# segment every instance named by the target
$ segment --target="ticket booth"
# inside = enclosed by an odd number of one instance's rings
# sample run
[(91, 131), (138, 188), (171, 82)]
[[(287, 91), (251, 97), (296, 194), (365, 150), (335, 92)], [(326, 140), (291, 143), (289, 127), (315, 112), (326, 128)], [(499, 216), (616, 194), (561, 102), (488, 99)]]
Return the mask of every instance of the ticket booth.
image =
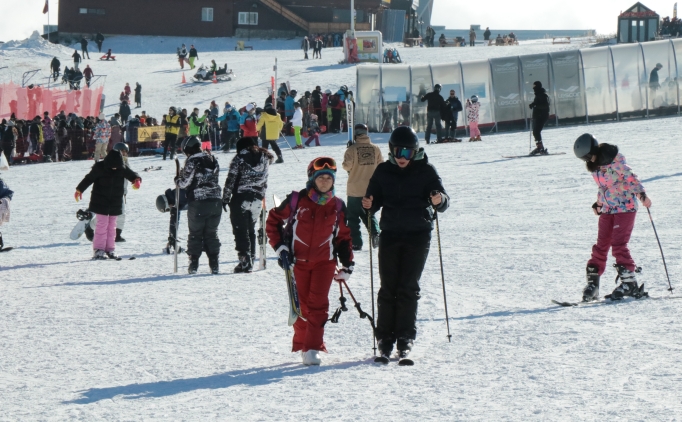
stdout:
[(628, 43), (654, 41), (659, 31), (660, 18), (658, 14), (641, 3), (638, 2), (619, 15), (618, 20), (618, 43)]

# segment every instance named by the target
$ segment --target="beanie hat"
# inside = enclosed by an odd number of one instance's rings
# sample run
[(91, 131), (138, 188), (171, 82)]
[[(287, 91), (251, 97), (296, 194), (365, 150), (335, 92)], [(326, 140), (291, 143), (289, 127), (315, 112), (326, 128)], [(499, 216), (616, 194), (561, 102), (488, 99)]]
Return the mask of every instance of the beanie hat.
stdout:
[(250, 104), (247, 104), (245, 108), (247, 110), (245, 111), (250, 111), (254, 109), (254, 108), (253, 104), (249, 103)]
[(533, 83), (533, 87), (543, 88), (542, 87), (542, 83), (540, 81), (536, 81)]
[(245, 149), (247, 149), (253, 146), (257, 146), (257, 144), (253, 138), (251, 137), (241, 137), (237, 142), (236, 147), (236, 151), (239, 152)]

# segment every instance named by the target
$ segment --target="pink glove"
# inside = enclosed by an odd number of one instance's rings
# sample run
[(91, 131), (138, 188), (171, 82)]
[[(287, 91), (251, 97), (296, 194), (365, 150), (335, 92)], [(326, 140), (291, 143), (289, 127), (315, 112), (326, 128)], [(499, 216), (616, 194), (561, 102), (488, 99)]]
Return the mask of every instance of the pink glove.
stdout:
[(652, 202), (644, 192), (642, 192), (641, 194), (640, 192), (639, 198), (642, 203), (643, 206), (647, 208), (650, 208), (652, 204)]
[(79, 200), (82, 200), (82, 192), (81, 192), (77, 190), (76, 191), (74, 195), (74, 199), (75, 197), (76, 202), (79, 202)]
[(137, 178), (133, 183), (132, 187), (134, 190), (138, 190), (140, 187), (141, 183), (141, 179), (139, 178)]

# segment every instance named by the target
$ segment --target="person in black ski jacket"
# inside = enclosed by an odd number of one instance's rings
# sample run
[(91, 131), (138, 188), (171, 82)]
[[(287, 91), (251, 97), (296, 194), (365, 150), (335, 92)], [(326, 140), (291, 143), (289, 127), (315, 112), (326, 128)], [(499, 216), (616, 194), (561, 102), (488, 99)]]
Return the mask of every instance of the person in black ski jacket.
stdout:
[(198, 53), (194, 45), (191, 45), (191, 47), (189, 51), (189, 60), (190, 68), (192, 69), (196, 68), (194, 62), (199, 59), (198, 58)]
[(74, 69), (78, 69), (81, 61), (81, 55), (75, 50), (73, 55), (72, 56), (72, 57), (74, 61)]
[(443, 98), (440, 94), (442, 88), (441, 84), (434, 84), (434, 91), (421, 96), (419, 101), (423, 102), (427, 101), (427, 122), (425, 136), (426, 143), (429, 144), (431, 134), (432, 124), (435, 120), (437, 135), (437, 142), (442, 142), (441, 109), (445, 106), (445, 102)]
[(58, 78), (60, 71), (61, 63), (55, 56), (52, 60), (50, 65), (53, 79), (55, 82)]
[(489, 27), (486, 27), (486, 29), (483, 35), (484, 37), (484, 41), (488, 41), (490, 40), (491, 32), (489, 29)]
[(419, 148), (419, 141), (413, 128), (402, 126), (393, 131), (389, 140), (389, 161), (379, 164), (370, 180), (363, 202), (363, 207), (374, 213), (383, 208), (380, 223), (381, 233), (379, 239), (379, 269), (381, 284), (377, 299), (378, 315), (375, 333), (382, 356), (389, 356), (396, 342), (399, 353), (403, 356), (409, 352), (416, 337), (417, 303), (420, 297), (419, 281), (428, 255), (435, 212), (443, 212), (449, 207), (449, 200), (435, 167), (429, 163), (423, 148)]
[(87, 55), (87, 58), (90, 59), (88, 50), (87, 48), (88, 44), (88, 40), (84, 37), (82, 37), (80, 41), (81, 46), (82, 50), (82, 56), (84, 60)]
[(190, 136), (183, 143), (182, 149), (187, 157), (184, 168), (176, 179), (177, 186), (181, 189), (185, 189), (188, 205), (187, 215), (189, 230), (187, 245), (187, 252), (189, 256), (188, 274), (196, 274), (203, 249), (208, 256), (210, 269), (213, 274), (218, 274), (219, 268), (219, 256), (221, 244), (218, 237), (218, 230), (222, 213), (221, 202), (222, 198), (219, 182), (219, 164), (217, 158), (201, 150), (201, 141), (195, 136)]
[(104, 37), (99, 31), (96, 35), (95, 40), (99, 52), (101, 52), (103, 42), (105, 38)]
[(227, 213), (227, 207), (230, 207), (230, 219), (235, 240), (235, 249), (238, 253), (239, 264), (234, 269), (234, 273), (251, 272), (256, 256), (256, 240), (255, 229), (266, 193), (269, 167), (274, 160), (274, 156), (268, 151), (258, 147), (256, 140), (251, 137), (242, 137), (237, 143), (237, 152), (230, 165), (223, 191), (223, 208)]
[(74, 196), (77, 201), (82, 200), (82, 194), (89, 186), (93, 185), (89, 207), (90, 212), (94, 213), (97, 220), (93, 242), (94, 259), (115, 259), (119, 258), (114, 254), (117, 223), (117, 217), (123, 213), (123, 206), (125, 191), (125, 178), (133, 183), (133, 189), (139, 189), (141, 182), (140, 176), (135, 172), (125, 165), (121, 151), (112, 149), (103, 160), (94, 164), (91, 170), (78, 185)]
[(447, 119), (445, 119), (446, 123), (445, 131), (446, 135), (445, 136), (448, 140), (462, 142), (456, 138), (456, 132), (458, 116), (458, 113), (462, 111), (463, 107), (461, 102), (457, 96), (454, 89), (450, 91), (450, 95), (447, 100), (445, 100)]
[(533, 135), (535, 139), (536, 147), (529, 155), (544, 155), (548, 154), (547, 150), (543, 145), (541, 133), (545, 124), (549, 118), (550, 108), (549, 98), (540, 81), (535, 81), (533, 85), (533, 90), (535, 95), (534, 100), (529, 106), (532, 110), (533, 126)]

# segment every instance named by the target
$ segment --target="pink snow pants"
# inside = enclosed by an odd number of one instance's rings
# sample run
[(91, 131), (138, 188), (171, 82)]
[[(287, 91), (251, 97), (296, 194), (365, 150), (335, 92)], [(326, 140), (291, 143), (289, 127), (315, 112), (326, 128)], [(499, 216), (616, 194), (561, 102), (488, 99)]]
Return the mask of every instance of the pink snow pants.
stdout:
[(96, 225), (93, 242), (93, 250), (103, 250), (107, 252), (112, 252), (115, 250), (116, 224), (117, 216), (112, 216), (96, 214)]
[(473, 138), (474, 138), (481, 135), (481, 133), (478, 127), (478, 122), (469, 122), (470, 132), (470, 137)]
[(314, 139), (316, 146), (320, 146), (319, 136), (316, 132), (309, 137), (305, 143), (306, 146), (310, 146), (309, 145)]
[(597, 243), (593, 246), (591, 258), (586, 265), (597, 267), (600, 275), (604, 273), (609, 250), (610, 248), (617, 264), (625, 266), (629, 271), (634, 271), (636, 266), (628, 248), (628, 244), (634, 225), (637, 212), (627, 212), (629, 213), (607, 214), (602, 214), (599, 218), (598, 234)]

